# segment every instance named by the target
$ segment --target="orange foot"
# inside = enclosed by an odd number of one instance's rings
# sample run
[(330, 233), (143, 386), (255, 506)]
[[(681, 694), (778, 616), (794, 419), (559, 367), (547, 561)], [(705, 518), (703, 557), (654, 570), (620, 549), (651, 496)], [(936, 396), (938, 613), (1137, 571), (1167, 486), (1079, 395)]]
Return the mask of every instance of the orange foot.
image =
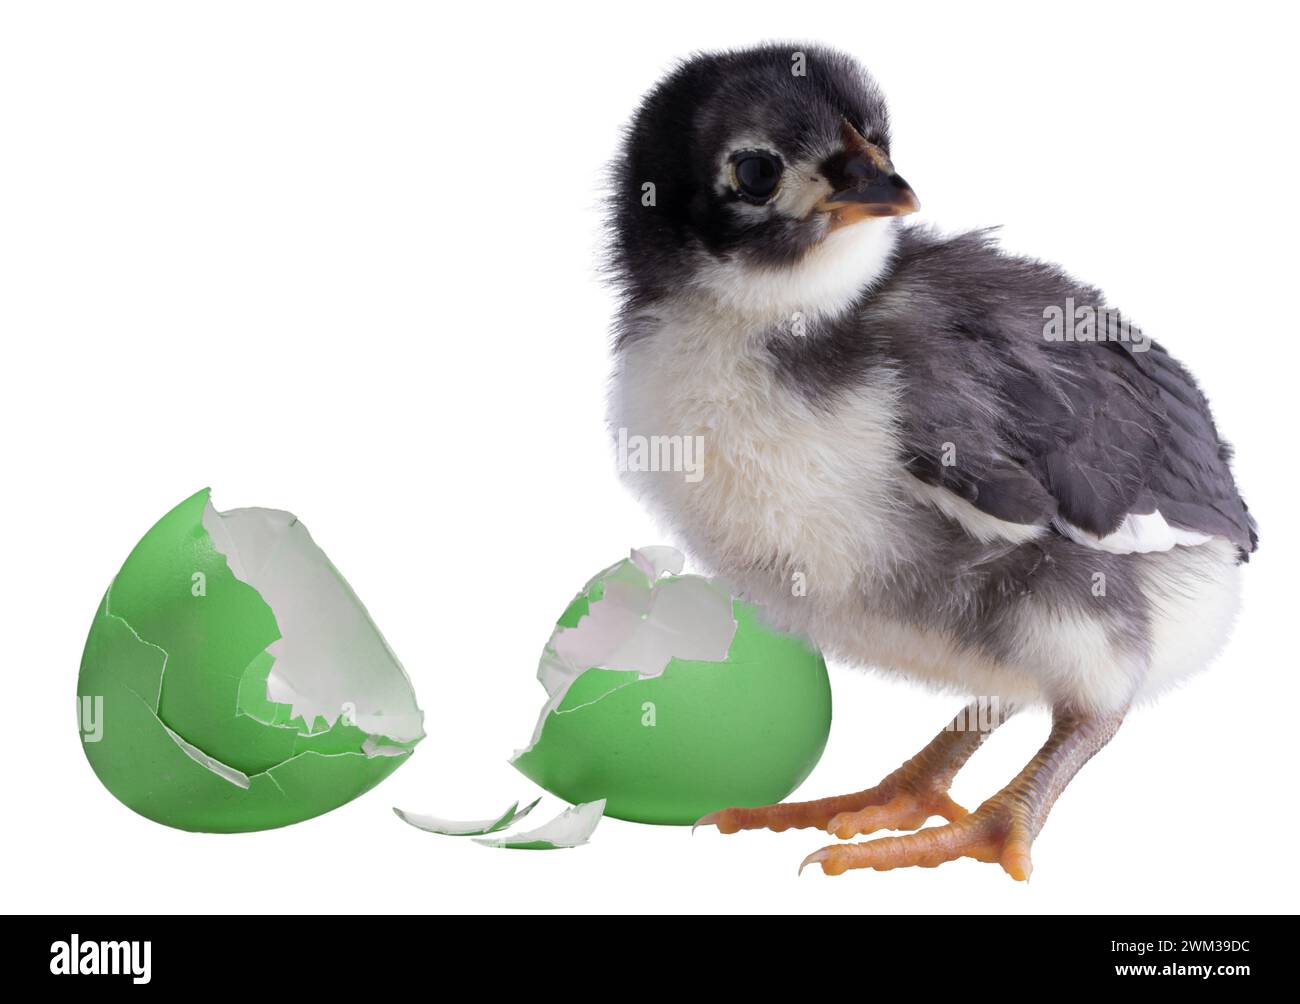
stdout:
[(758, 808), (727, 808), (702, 817), (695, 825), (714, 825), (725, 834), (751, 829), (785, 830), (792, 828), (820, 828), (844, 838), (885, 829), (917, 829), (935, 814), (953, 822), (967, 815), (967, 811), (949, 797), (948, 791), (954, 775), (990, 733), (965, 729), (973, 708), (968, 708), (916, 755), (874, 787), (853, 794), (805, 802), (785, 803)]
[(910, 866), (931, 867), (962, 857), (997, 863), (1014, 879), (1027, 881), (1032, 870), (1030, 853), (1033, 837), (1029, 820), (1018, 801), (1000, 793), (969, 814), (945, 825), (923, 829), (911, 834), (856, 843), (827, 846), (807, 856), (799, 870), (811, 864), (820, 864), (825, 875), (838, 875), (852, 869), (869, 868), (881, 871)]
[(750, 829), (767, 829), (779, 832), (792, 828), (820, 828), (844, 838), (885, 829), (917, 829), (931, 816), (938, 815), (952, 821), (967, 815), (967, 811), (949, 797), (947, 790), (934, 790), (924, 785), (890, 777), (874, 788), (848, 795), (805, 802), (783, 803), (757, 808), (729, 808), (705, 815), (694, 825), (714, 825), (723, 833), (728, 834)]

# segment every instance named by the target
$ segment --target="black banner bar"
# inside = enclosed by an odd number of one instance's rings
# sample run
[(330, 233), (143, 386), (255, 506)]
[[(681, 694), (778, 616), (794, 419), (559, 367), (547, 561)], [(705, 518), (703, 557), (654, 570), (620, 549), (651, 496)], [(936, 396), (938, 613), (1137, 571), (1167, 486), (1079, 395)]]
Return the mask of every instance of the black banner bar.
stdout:
[(938, 978), (929, 987), (976, 985), (994, 972), (1079, 985), (1117, 981), (1162, 979), (1226, 989), (1222, 981), (1287, 977), (1296, 957), (1287, 955), (1291, 917), (1076, 917), (887, 917), (883, 916), (615, 918), (557, 917), (309, 916), (70, 917), (46, 916), (11, 918), (4, 948), (6, 972), (20, 978), (43, 976), (93, 991), (110, 983), (123, 987), (200, 988), (204, 992), (295, 987), (296, 992), (351, 986), (382, 994), (387, 980), (434, 979), (444, 990), (455, 977), (478, 981), (509, 973), (508, 981), (532, 972), (541, 990), (549, 979), (640, 973), (655, 983), (679, 969), (698, 987), (700, 972), (743, 982), (764, 977), (774, 965), (789, 968), (788, 978), (799, 982), (801, 966), (834, 984), (842, 977), (858, 982), (872, 969), (837, 972), (836, 959), (886, 967), (909, 981), (930, 972)]

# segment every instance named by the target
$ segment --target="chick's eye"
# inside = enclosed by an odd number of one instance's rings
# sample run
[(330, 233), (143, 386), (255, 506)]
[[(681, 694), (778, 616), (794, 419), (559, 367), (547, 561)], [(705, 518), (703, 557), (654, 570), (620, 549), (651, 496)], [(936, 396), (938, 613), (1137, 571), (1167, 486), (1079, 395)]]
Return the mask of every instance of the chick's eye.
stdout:
[(742, 154), (735, 162), (734, 171), (737, 187), (742, 195), (752, 200), (763, 201), (770, 197), (775, 190), (779, 181), (781, 172), (781, 163), (774, 155), (760, 152)]

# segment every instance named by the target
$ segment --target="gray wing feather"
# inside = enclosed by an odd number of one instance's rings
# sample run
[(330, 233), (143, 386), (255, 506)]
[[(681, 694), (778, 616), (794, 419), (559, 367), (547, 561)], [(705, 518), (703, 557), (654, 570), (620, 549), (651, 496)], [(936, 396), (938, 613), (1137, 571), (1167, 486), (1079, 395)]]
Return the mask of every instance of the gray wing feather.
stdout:
[(1078, 304), (1104, 305), (1099, 294), (1049, 265), (1004, 254), (982, 232), (942, 240), (914, 231), (904, 243), (894, 276), (879, 302), (915, 308), (882, 319), (892, 361), (906, 382), (902, 433), (906, 468), (922, 480), (947, 489), (988, 514), (1015, 523), (1047, 525), (1061, 519), (1100, 537), (1117, 530), (1127, 515), (1159, 511), (1172, 526), (1229, 539), (1246, 555), (1256, 547), (1256, 530), (1230, 471), (1231, 450), (1218, 434), (1205, 397), (1190, 374), (1159, 345), (1111, 341), (1054, 343), (1043, 336), (1043, 309), (1073, 296)]

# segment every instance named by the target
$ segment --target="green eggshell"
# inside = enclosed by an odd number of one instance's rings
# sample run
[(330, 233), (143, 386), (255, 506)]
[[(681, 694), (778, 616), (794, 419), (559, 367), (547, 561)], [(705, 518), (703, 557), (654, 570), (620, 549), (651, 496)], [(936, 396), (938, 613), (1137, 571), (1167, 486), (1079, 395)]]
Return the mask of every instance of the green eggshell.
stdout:
[[(538, 741), (512, 763), (535, 783), (573, 804), (607, 798), (606, 815), (637, 822), (688, 825), (710, 812), (730, 806), (760, 806), (783, 800), (812, 772), (826, 745), (831, 719), (831, 691), (824, 659), (803, 640), (773, 631), (763, 623), (753, 605), (733, 601), (737, 629), (726, 662), (671, 661), (660, 676), (641, 680), (635, 671), (588, 670), (574, 681), (558, 709), (547, 717)], [(561, 618), (560, 625), (573, 627), (596, 597), (579, 596)]]
[[(314, 731), (299, 719), (291, 724), (291, 707), (266, 701), (265, 682), (274, 660), (265, 649), (281, 636), (273, 612), (254, 588), (236, 578), (201, 523), (210, 492), (205, 489), (178, 505), (155, 524), (131, 552), (96, 613), (84, 651), (77, 688), (80, 703), (102, 698), (102, 738), (82, 743), (91, 766), (105, 787), (129, 808), (159, 823), (191, 831), (240, 832), (281, 827), (325, 813), (370, 790), (410, 756), (365, 756), (361, 749), (367, 733), (339, 718), (332, 728)], [(196, 763), (168, 733), (168, 727), (192, 746), (249, 777), (246, 789)], [(193, 594), (196, 572), (204, 577), (204, 595)]]

